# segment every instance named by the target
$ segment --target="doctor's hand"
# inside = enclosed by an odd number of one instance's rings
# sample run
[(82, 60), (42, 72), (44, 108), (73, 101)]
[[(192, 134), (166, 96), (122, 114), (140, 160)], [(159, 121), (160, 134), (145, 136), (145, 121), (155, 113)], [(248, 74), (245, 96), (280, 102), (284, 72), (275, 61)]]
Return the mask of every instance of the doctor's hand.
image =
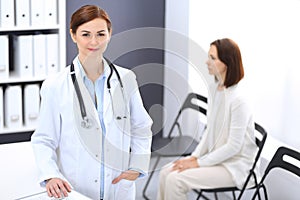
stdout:
[(114, 179), (113, 178), (112, 184), (116, 184), (117, 183), (121, 180), (123, 179), (127, 180), (132, 181), (136, 180), (140, 174), (139, 172), (132, 170), (128, 170), (124, 172), (123, 172), (117, 177)]
[(200, 167), (199, 166), (199, 165), (197, 161), (197, 158), (193, 156), (188, 156), (190, 157), (186, 157), (182, 159), (178, 160), (173, 163), (172, 171), (174, 171), (178, 170), (178, 172), (181, 172), (187, 169), (194, 168)]
[(46, 185), (47, 192), (49, 197), (61, 198), (63, 193), (65, 198), (66, 197), (68, 196), (68, 192), (71, 192), (71, 188), (69, 184), (65, 181), (59, 178), (50, 178), (52, 179), (48, 179)]

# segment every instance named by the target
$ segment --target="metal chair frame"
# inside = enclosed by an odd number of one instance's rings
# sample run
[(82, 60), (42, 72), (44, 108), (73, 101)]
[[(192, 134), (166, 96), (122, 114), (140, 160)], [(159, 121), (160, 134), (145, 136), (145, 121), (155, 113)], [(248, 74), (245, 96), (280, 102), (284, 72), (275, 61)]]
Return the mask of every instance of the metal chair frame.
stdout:
[[(255, 130), (259, 133), (260, 133), (259, 137), (256, 136), (255, 138), (258, 149), (256, 156), (251, 169), (249, 170), (249, 174), (246, 179), (242, 189), (240, 189), (236, 187), (232, 187), (218, 188), (209, 189), (193, 190), (199, 194), (197, 198), (197, 200), (199, 200), (201, 196), (202, 197), (204, 192), (213, 192), (216, 200), (218, 199), (217, 193), (220, 192), (232, 192), (233, 199), (236, 200), (236, 199), (240, 200), (245, 190), (254, 189), (258, 188), (258, 183), (257, 176), (254, 171), (255, 168), (259, 159), (264, 146), (265, 142), (267, 138), (267, 133), (265, 129), (260, 125), (257, 123), (255, 123)], [(255, 185), (249, 188), (246, 188), (248, 184), (250, 179), (253, 176), (255, 183)], [(235, 191), (240, 191), (238, 198), (236, 198)], [(258, 196), (259, 200), (261, 199), (260, 195), (258, 193)], [(207, 199), (207, 196), (203, 198)]]
[(267, 190), (265, 184), (264, 186), (264, 181), (271, 170), (275, 168), (280, 168), (287, 171), (300, 177), (300, 168), (287, 160), (284, 159), (284, 155), (292, 158), (298, 161), (300, 161), (300, 152), (298, 152), (294, 150), (287, 147), (282, 146), (277, 149), (272, 159), (269, 163), (264, 173), (262, 178), (257, 187), (252, 199), (253, 200), (255, 199), (257, 195), (260, 196), (260, 189), (263, 188), (264, 194), (265, 199), (268, 200)]
[[(145, 199), (149, 199), (146, 194), (146, 191), (151, 180), (153, 176), (155, 170), (162, 156), (163, 157), (170, 157), (183, 156), (190, 155), (194, 150), (198, 144), (198, 141), (194, 138), (183, 134), (183, 132), (180, 124), (179, 119), (183, 111), (187, 109), (191, 109), (197, 111), (206, 116), (206, 108), (198, 104), (195, 104), (194, 100), (197, 100), (206, 104), (207, 104), (207, 98), (201, 95), (194, 93), (189, 93), (186, 98), (175, 119), (172, 125), (167, 137), (161, 137), (157, 140), (152, 142), (152, 152), (158, 156), (151, 171), (143, 190), (143, 196)], [(173, 130), (177, 127), (180, 136), (172, 136)]]

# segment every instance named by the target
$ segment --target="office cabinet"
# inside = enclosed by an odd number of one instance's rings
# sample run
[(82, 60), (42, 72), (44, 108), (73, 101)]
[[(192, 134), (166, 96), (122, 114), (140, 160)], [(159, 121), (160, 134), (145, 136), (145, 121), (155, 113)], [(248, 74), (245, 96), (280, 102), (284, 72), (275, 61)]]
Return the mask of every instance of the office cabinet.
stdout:
[[(66, 65), (66, 0), (13, 0), (15, 1), (0, 0), (0, 86), (1, 90), (0, 101), (0, 134), (20, 133), (27, 132), (33, 132), (35, 128), (39, 105), (33, 105), (41, 103), (36, 97), (32, 98), (32, 94), (36, 95), (39, 90), (42, 83), (50, 74), (56, 73)], [(11, 113), (13, 109), (22, 109), (20, 115)], [(17, 100), (15, 94), (21, 95)]]

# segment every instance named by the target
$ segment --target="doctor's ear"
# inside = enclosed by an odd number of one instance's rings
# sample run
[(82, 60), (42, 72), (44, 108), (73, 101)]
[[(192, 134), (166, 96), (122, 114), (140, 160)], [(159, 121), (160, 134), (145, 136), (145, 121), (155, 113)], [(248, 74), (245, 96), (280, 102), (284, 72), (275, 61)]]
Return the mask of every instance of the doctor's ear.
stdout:
[(70, 35), (74, 43), (78, 43), (76, 41), (76, 37), (74, 33), (73, 34), (72, 29), (70, 29)]

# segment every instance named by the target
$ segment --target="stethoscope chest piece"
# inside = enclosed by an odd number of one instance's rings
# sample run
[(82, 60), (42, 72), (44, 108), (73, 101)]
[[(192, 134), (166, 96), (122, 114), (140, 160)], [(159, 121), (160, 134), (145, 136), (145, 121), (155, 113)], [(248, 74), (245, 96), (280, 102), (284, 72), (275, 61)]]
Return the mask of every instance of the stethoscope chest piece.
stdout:
[(93, 125), (92, 120), (88, 119), (90, 118), (85, 117), (81, 122), (81, 127), (84, 128), (88, 129), (92, 128)]

